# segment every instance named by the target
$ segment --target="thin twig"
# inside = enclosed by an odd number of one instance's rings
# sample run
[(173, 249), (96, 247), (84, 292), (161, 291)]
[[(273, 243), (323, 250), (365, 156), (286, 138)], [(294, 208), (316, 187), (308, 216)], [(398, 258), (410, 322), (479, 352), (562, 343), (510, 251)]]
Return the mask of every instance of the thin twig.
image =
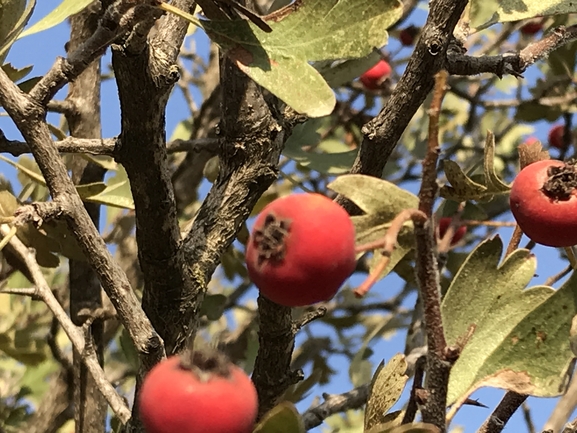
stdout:
[(450, 370), (459, 355), (458, 350), (448, 350), (444, 332), (441, 311), (441, 297), (435, 235), (432, 220), (433, 208), (438, 187), (437, 180), (437, 163), (439, 151), (438, 133), (442, 101), (446, 92), (447, 71), (440, 71), (435, 78), (435, 88), (429, 112), (429, 132), (427, 153), (423, 162), (423, 173), (419, 197), (419, 209), (423, 216), (414, 215), (413, 222), (415, 227), (416, 245), (416, 272), (420, 294), (423, 301), (426, 334), (428, 347), (427, 358), (427, 370), (424, 397), (424, 401), (421, 410), (424, 422), (433, 424), (443, 433), (447, 430), (445, 418), (447, 391)]
[[(99, 390), (104, 396), (112, 409), (124, 425), (131, 417), (131, 413), (127, 405), (107, 379), (94, 351), (87, 348), (83, 330), (75, 326), (53, 294), (32, 252), (20, 241), (18, 237), (14, 237), (9, 241), (15, 252), (26, 265), (33, 279), (38, 297), (44, 302), (54, 315), (69, 338), (74, 347), (82, 356), (83, 361), (91, 375), (92, 375)], [(0, 233), (4, 236), (10, 232), (10, 227), (4, 224), (0, 226)]]

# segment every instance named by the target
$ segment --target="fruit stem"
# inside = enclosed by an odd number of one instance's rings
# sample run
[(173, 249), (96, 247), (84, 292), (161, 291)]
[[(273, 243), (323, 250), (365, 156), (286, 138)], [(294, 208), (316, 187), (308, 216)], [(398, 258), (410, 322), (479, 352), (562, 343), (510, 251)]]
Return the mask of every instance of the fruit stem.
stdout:
[(372, 287), (377, 281), (386, 268), (390, 260), (391, 255), (397, 242), (398, 236), (405, 223), (412, 220), (413, 216), (418, 215), (422, 215), (427, 218), (422, 212), (416, 209), (408, 209), (399, 213), (393, 220), (385, 235), (381, 238), (375, 241), (359, 245), (354, 250), (359, 253), (383, 248), (381, 252), (382, 256), (375, 268), (371, 271), (369, 275), (365, 280), (358, 288), (353, 291), (358, 298), (365, 296)]

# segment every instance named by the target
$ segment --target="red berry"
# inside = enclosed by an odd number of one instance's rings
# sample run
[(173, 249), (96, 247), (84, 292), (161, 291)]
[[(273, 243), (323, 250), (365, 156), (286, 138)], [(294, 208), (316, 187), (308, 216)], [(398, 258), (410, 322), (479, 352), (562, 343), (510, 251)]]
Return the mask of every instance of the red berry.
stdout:
[(391, 68), (389, 64), (384, 60), (380, 60), (378, 63), (361, 75), (360, 80), (367, 89), (375, 90), (380, 88), (383, 81), (389, 76), (391, 72)]
[(554, 125), (550, 130), (548, 134), (548, 139), (550, 146), (559, 149), (564, 149), (565, 147), (563, 136), (564, 136), (564, 129), (565, 129), (564, 125)]
[(542, 30), (542, 23), (538, 21), (531, 21), (521, 27), (520, 30), (522, 34), (529, 36), (535, 35), (537, 33)]
[(510, 195), (510, 204), (511, 210), (519, 226), (528, 237), (539, 244), (556, 247), (567, 247), (577, 244), (577, 193), (575, 189), (577, 185), (577, 173), (574, 165), (555, 160), (542, 160), (526, 166), (518, 175), (513, 184)]
[(410, 26), (400, 31), (399, 38), (399, 39), (402, 45), (405, 46), (412, 46), (414, 42), (419, 30), (418, 27), (414, 26)]
[[(461, 225), (456, 229), (451, 241), (450, 245), (452, 246), (456, 244), (463, 238), (467, 231), (467, 227), (465, 225)], [(451, 217), (444, 217), (439, 220), (439, 238), (442, 239), (447, 231), (451, 223), (452, 219)]]
[(156, 365), (145, 378), (139, 396), (139, 413), (147, 433), (252, 433), (254, 426), (258, 406), (257, 393), (251, 380), (240, 368), (227, 361), (224, 355), (214, 352), (203, 353), (199, 351), (169, 358)]
[(355, 229), (349, 216), (343, 208), (325, 196), (318, 194), (293, 194), (276, 200), (266, 206), (257, 218), (246, 251), (246, 262), (250, 278), (265, 297), (274, 302), (289, 307), (304, 306), (331, 299), (345, 280), (351, 275), (356, 265), (355, 242)]

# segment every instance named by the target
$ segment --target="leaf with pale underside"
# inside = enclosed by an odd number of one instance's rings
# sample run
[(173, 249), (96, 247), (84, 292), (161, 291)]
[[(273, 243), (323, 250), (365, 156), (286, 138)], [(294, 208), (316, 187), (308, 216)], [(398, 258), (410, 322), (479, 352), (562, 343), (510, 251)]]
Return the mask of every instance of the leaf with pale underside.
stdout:
[(495, 23), (516, 21), (535, 17), (557, 15), (577, 12), (577, 3), (572, 0), (472, 0), (472, 10), (480, 13), (472, 16), (471, 26), (478, 28), (485, 28)]
[(0, 65), (2, 65), (10, 48), (29, 20), (33, 12), (37, 0), (0, 0)]
[(449, 160), (442, 160), (442, 166), (447, 179), (450, 185), (444, 185), (440, 190), (441, 197), (458, 202), (471, 200), (482, 201), (491, 201), (495, 195), (507, 194), (511, 188), (496, 175), (494, 163), (495, 159), (495, 141), (493, 133), (488, 130), (484, 148), (483, 170), (483, 174), (477, 175), (472, 175), (466, 174), (456, 162)]
[[(381, 364), (377, 370), (373, 378), (365, 412), (364, 428), (368, 430), (388, 420), (386, 418), (388, 412), (400, 398), (409, 377), (405, 374), (407, 367), (407, 363), (404, 355), (400, 354), (396, 354), (386, 365)], [(389, 421), (394, 423), (394, 420)]]
[(455, 276), (442, 303), (442, 312), (446, 338), (449, 344), (456, 344), (460, 338), (466, 335), (470, 326), (474, 325), (474, 332), (451, 371), (448, 394), (448, 403), (461, 402), (475, 390), (484, 386), (496, 387), (536, 396), (549, 397), (560, 395), (565, 379), (565, 374), (573, 356), (570, 347), (569, 338), (572, 318), (577, 312), (577, 278), (575, 274), (556, 291), (549, 287), (539, 286), (525, 289), (535, 273), (536, 259), (528, 250), (518, 249), (499, 264), (503, 246), (499, 236), (483, 242), (471, 253)]
[[(342, 175), (329, 184), (329, 188), (351, 200), (364, 211), (364, 215), (352, 217), (356, 232), (356, 244), (364, 244), (381, 239), (389, 228), (392, 221), (399, 213), (406, 209), (416, 209), (418, 205), (418, 199), (414, 194), (402, 189), (390, 182), (370, 176), (360, 175)], [(399, 234), (396, 247), (391, 255), (388, 266), (380, 276), (381, 279), (388, 274), (400, 260), (414, 248), (414, 239), (412, 222), (407, 222)], [(380, 258), (380, 254), (376, 254), (371, 263), (371, 270), (376, 266)]]
[(305, 433), (304, 423), (293, 404), (285, 401), (281, 403), (266, 413), (254, 430), (253, 433)]
[[(402, 3), (396, 0), (301, 0), (264, 18), (273, 30), (267, 34), (248, 21), (199, 21), (192, 17), (188, 18), (203, 28), (212, 40), (219, 44), (227, 55), (245, 73), (297, 111), (312, 117), (320, 117), (331, 113), (336, 103), (335, 95), (323, 77), (309, 62), (352, 59), (368, 56), (376, 49), (384, 46), (388, 39), (387, 28), (398, 20), (402, 13)], [(187, 14), (179, 13), (183, 18)]]
[(18, 39), (49, 29), (63, 22), (71, 16), (81, 11), (94, 1), (92, 0), (63, 0), (59, 5), (33, 25), (27, 29), (18, 36)]

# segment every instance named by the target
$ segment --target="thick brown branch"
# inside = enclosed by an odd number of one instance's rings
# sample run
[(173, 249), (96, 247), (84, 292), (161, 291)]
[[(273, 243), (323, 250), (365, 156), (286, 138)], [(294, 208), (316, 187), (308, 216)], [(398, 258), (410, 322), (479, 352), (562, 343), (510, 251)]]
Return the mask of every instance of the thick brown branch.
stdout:
[[(406, 69), (391, 96), (386, 102), (378, 116), (363, 127), (364, 139), (351, 172), (365, 174), (380, 177), (387, 161), (401, 136), (413, 116), (433, 87), (434, 83), (434, 75), (445, 66), (447, 49), (454, 29), (468, 1), (464, 0), (436, 0), (430, 2), (430, 11), (427, 21)], [(355, 207), (342, 197), (338, 197), (341, 203), (346, 203), (345, 207), (352, 212)]]

